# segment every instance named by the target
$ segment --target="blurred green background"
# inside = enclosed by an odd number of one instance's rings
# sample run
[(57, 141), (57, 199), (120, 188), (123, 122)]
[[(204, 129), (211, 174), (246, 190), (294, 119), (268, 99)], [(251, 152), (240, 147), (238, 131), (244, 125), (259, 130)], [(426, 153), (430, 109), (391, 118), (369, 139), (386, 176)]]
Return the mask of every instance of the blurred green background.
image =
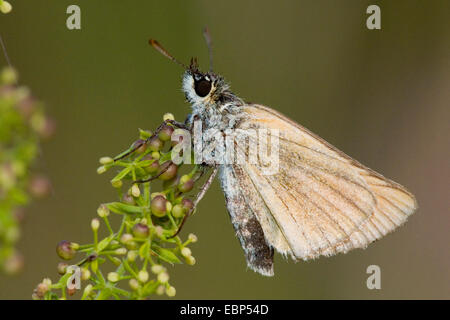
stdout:
[[(17, 277), (0, 276), (0, 299), (29, 299), (35, 285), (45, 276), (57, 280), (55, 245), (62, 239), (85, 243), (91, 240), (90, 222), (99, 203), (115, 200), (115, 193), (109, 183), (109, 176), (95, 174), (99, 156), (118, 154), (137, 137), (137, 128), (156, 128), (165, 112), (169, 111), (182, 120), (190, 110), (180, 89), (181, 69), (151, 49), (147, 42), (150, 37), (156, 38), (183, 62), (196, 55), (205, 70), (208, 63), (207, 50), (200, 30), (208, 24), (214, 42), (215, 69), (231, 82), (233, 91), (248, 101), (262, 103), (281, 111), (361, 162), (408, 187), (417, 197), (420, 208), (405, 226), (366, 249), (315, 261), (294, 263), (275, 255), (275, 278), (266, 278), (246, 269), (243, 254), (228, 217), (217, 180), (183, 231), (197, 233), (200, 241), (192, 247), (198, 263), (193, 267), (182, 265), (169, 269), (179, 299), (334, 299), (450, 298), (449, 214), (448, 183), (450, 176), (448, 161), (449, 157), (450, 46), (449, 1), (205, 1), (74, 1), (11, 1), (13, 13), (0, 16), (0, 31), (13, 64), (20, 72), (20, 83), (28, 85), (37, 97), (46, 103), (48, 112), (57, 122), (57, 132), (53, 139), (42, 146), (39, 168), (50, 177), (53, 187), (52, 196), (30, 205), (19, 247), (26, 259), (25, 272)], [(66, 7), (77, 3), (81, 8), (82, 30), (66, 29)], [(382, 30), (366, 29), (366, 7), (377, 3), (381, 8)], [(368, 290), (366, 268), (373, 263), (381, 267), (382, 290)]]

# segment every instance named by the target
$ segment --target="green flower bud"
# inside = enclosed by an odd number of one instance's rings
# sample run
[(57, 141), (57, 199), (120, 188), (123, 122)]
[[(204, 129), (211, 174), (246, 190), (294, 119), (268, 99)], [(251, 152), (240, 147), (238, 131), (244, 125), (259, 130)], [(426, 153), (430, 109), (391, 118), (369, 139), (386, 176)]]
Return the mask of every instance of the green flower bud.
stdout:
[(135, 141), (132, 146), (133, 150), (135, 148), (137, 148), (135, 152), (138, 153), (142, 153), (146, 150), (147, 146), (145, 143), (145, 140), (141, 139), (139, 139)]
[(127, 249), (122, 247), (123, 248), (118, 248), (114, 251), (116, 255), (125, 255), (127, 253)]
[(177, 165), (173, 164), (175, 163), (171, 163), (168, 165), (166, 161), (165, 163), (162, 164), (160, 168), (160, 172), (164, 170), (162, 169), (167, 167), (167, 168), (159, 177), (160, 180), (169, 180), (175, 177), (177, 173), (178, 169)]
[(164, 145), (163, 141), (161, 141), (158, 137), (154, 136), (156, 137), (151, 138), (148, 143), (149, 148), (152, 152), (156, 152), (162, 150), (162, 149)]
[(194, 180), (192, 179), (190, 179), (183, 183), (182, 183), (180, 179), (180, 184), (178, 185), (178, 189), (179, 191), (184, 193), (188, 192), (192, 190), (194, 186)]
[(131, 195), (125, 194), (124, 194), (122, 198), (122, 202), (126, 204), (133, 205), (135, 205), (135, 200)]
[(186, 263), (189, 265), (194, 265), (196, 263), (196, 259), (192, 256), (188, 256), (187, 258), (186, 256)]
[(157, 295), (163, 295), (165, 292), (165, 286), (163, 285), (161, 285), (157, 287), (156, 292)]
[(173, 114), (171, 113), (165, 113), (163, 117), (163, 119), (164, 121), (169, 120), (173, 120), (175, 119)]
[(59, 262), (61, 263), (58, 263), (57, 268), (58, 274), (63, 275), (65, 274), (67, 270), (68, 264), (63, 262)]
[(131, 195), (136, 198), (140, 196), (141, 192), (139, 186), (137, 184), (133, 184), (132, 188), (131, 189)]
[(114, 162), (113, 158), (109, 157), (102, 157), (99, 159), (99, 163), (103, 165), (110, 164)]
[(153, 159), (159, 160), (161, 156), (159, 152), (152, 152), (151, 155)]
[(95, 218), (91, 220), (91, 228), (93, 231), (97, 231), (98, 230), (100, 226), (100, 222), (99, 219)]
[[(2, 3), (1, 1), (0, 7), (0, 11), (5, 14), (6, 14), (10, 12), (11, 12), (12, 8), (11, 4), (9, 2), (5, 1), (3, 1)], [(14, 82), (17, 81), (16, 79)], [(8, 69), (11, 70), (13, 69)], [(2, 80), (4, 81), (3, 78)], [(7, 83), (6, 81), (5, 83)]]
[(166, 205), (167, 201), (163, 196), (159, 195), (156, 195), (151, 201), (151, 205), (150, 205), (152, 213), (156, 216), (158, 217), (162, 217), (166, 215), (167, 206)]
[(171, 140), (172, 133), (174, 132), (174, 128), (173, 127), (168, 125), (164, 125), (164, 126), (161, 130), (158, 136), (160, 140), (164, 141), (168, 141)]
[(42, 282), (43, 283), (39, 283), (36, 289), (36, 293), (39, 298), (43, 298), (45, 295), (49, 290), (50, 289), (48, 285)]
[(186, 198), (182, 200), (181, 204), (183, 208), (183, 209), (187, 210), (185, 212), (187, 213), (194, 208), (194, 202), (191, 200), (187, 198)]
[(132, 241), (133, 240), (133, 236), (132, 235), (128, 233), (124, 233), (124, 235), (123, 233), (120, 239), (120, 241), (122, 244), (126, 244)]
[[(153, 158), (151, 154), (148, 154), (142, 158), (142, 161), (146, 161), (150, 160), (154, 161), (149, 165), (142, 168), (147, 172), (145, 173), (153, 174), (157, 172), (158, 172), (159, 167), (159, 163), (157, 159)], [(158, 155), (159, 157), (159, 152)]]
[(156, 226), (155, 228), (155, 232), (158, 237), (162, 238), (163, 236), (164, 229), (160, 226)]
[(160, 166), (158, 160), (154, 160), (150, 165), (144, 168), (145, 171), (150, 174), (154, 174), (158, 172), (160, 168)]
[(140, 137), (140, 139), (146, 140), (147, 139), (152, 135), (152, 132), (149, 130), (145, 130), (139, 129)]
[(197, 242), (198, 240), (197, 236), (195, 234), (191, 233), (188, 235), (188, 239), (193, 243)]
[(105, 166), (103, 165), (97, 168), (97, 174), (102, 174), (106, 172), (107, 170)]
[(158, 274), (157, 278), (159, 282), (163, 283), (167, 283), (169, 280), (169, 276), (167, 272), (162, 272)]
[(107, 277), (108, 281), (115, 283), (119, 281), (120, 279), (119, 274), (115, 272), (111, 272), (109, 273), (108, 273)]
[(121, 259), (120, 259), (116, 257), (110, 257), (110, 258), (112, 262), (115, 266), (120, 266), (122, 262)]
[(172, 286), (168, 286), (170, 287), (166, 288), (166, 295), (169, 297), (174, 297), (176, 294), (176, 289)]
[(133, 234), (136, 238), (143, 239), (147, 238), (149, 234), (149, 229), (147, 225), (140, 223), (138, 223), (134, 225), (132, 229)]
[(85, 287), (83, 295), (88, 296), (92, 293), (93, 289), (93, 285), (91, 284), (89, 284)]
[(120, 180), (111, 180), (111, 185), (115, 188), (121, 188), (123, 184), (124, 183)]
[(181, 254), (185, 257), (188, 257), (192, 255), (191, 249), (187, 247), (185, 247), (181, 250)]
[(70, 242), (68, 241), (64, 240), (60, 242), (59, 242), (56, 248), (56, 251), (59, 257), (65, 260), (69, 260), (73, 258), (76, 252), (72, 247)]
[(109, 216), (110, 212), (108, 208), (105, 204), (102, 204), (98, 207), (97, 212), (98, 216), (102, 218)]
[(158, 274), (166, 270), (163, 266), (159, 265), (153, 265), (151, 268), (152, 273), (157, 274)]
[(133, 278), (129, 280), (129, 285), (132, 290), (135, 291), (139, 289), (139, 282), (135, 279)]
[(140, 272), (139, 270), (138, 276), (139, 277), (137, 277), (140, 282), (143, 283), (147, 282), (149, 278), (149, 275), (147, 271), (145, 270), (141, 270)]
[(172, 215), (176, 218), (180, 218), (184, 216), (186, 212), (186, 211), (181, 204), (176, 204), (172, 209)]
[(129, 252), (128, 250), (127, 256), (127, 260), (130, 262), (134, 262), (138, 256), (138, 252), (134, 250), (130, 250)]
[(89, 279), (91, 277), (91, 273), (89, 269), (87, 268), (82, 268), (81, 271), (81, 279), (85, 281)]

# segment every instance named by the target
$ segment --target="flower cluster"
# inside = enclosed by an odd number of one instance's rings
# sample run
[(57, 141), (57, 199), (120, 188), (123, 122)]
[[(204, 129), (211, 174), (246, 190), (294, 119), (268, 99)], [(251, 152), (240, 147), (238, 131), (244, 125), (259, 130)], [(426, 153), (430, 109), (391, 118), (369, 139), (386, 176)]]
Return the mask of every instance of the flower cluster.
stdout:
[(16, 72), (10, 68), (4, 68), (0, 74), (0, 270), (8, 274), (15, 273), (21, 270), (23, 263), (23, 257), (15, 250), (15, 245), (20, 236), (19, 224), (24, 218), (23, 207), (29, 202), (29, 196), (41, 197), (47, 194), (50, 188), (48, 180), (42, 176), (31, 176), (30, 171), (36, 157), (40, 139), (49, 137), (52, 133), (54, 127), (53, 122), (44, 115), (42, 105), (34, 100), (26, 87), (15, 85), (17, 78)]
[[(145, 299), (153, 294), (175, 296), (176, 291), (170, 280), (168, 268), (174, 264), (185, 263), (193, 266), (196, 261), (189, 246), (198, 240), (194, 234), (189, 234), (186, 240), (182, 241), (178, 234), (179, 229), (183, 224), (185, 217), (193, 212), (194, 203), (187, 195), (192, 190), (202, 174), (202, 166), (175, 165), (171, 160), (171, 150), (176, 143), (170, 140), (175, 127), (169, 122), (174, 120), (172, 115), (167, 113), (164, 117), (165, 122), (153, 133), (140, 129), (140, 137), (128, 149), (114, 158), (104, 157), (100, 159), (101, 166), (96, 170), (99, 174), (116, 169), (120, 169), (111, 180), (111, 186), (117, 190), (119, 201), (101, 204), (98, 208), (96, 217), (92, 219), (90, 226), (93, 234), (93, 243), (79, 244), (68, 241), (61, 241), (57, 246), (56, 250), (59, 257), (65, 260), (71, 260), (82, 254), (79, 260), (71, 265), (65, 262), (59, 263), (57, 270), (61, 277), (57, 283), (53, 283), (48, 278), (39, 283), (33, 294), (33, 299), (65, 299), (78, 292), (82, 299)], [(122, 220), (116, 229), (112, 227), (115, 221)]]

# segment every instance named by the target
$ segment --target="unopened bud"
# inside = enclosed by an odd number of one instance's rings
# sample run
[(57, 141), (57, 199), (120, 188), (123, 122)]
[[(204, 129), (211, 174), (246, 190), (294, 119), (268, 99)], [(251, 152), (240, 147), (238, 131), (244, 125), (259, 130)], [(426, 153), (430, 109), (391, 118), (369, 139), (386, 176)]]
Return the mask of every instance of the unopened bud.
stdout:
[(123, 244), (126, 244), (133, 240), (133, 236), (131, 234), (127, 233), (123, 234), (120, 238), (120, 242)]
[(151, 268), (152, 273), (157, 274), (161, 273), (161, 272), (165, 271), (165, 268), (163, 266), (159, 265), (153, 265)]
[(143, 283), (147, 282), (149, 278), (149, 275), (147, 271), (145, 270), (141, 270), (140, 272), (139, 270), (138, 276), (139, 277), (137, 277), (140, 282)]
[(59, 262), (57, 268), (58, 274), (63, 275), (65, 274), (67, 270), (68, 264), (63, 262)]
[(91, 274), (90, 270), (86, 268), (82, 268), (81, 271), (81, 279), (84, 280), (88, 280), (90, 278)]
[(127, 254), (127, 249), (125, 248), (119, 248), (114, 251), (116, 255), (123, 255)]
[(137, 184), (133, 184), (132, 188), (131, 189), (131, 195), (136, 198), (140, 196), (141, 192), (139, 186)]
[(187, 247), (186, 247), (181, 250), (181, 254), (185, 257), (188, 257), (192, 255), (191, 249)]
[(98, 216), (103, 218), (109, 216), (110, 212), (107, 206), (103, 204), (102, 204), (98, 207), (97, 212)]
[(139, 289), (139, 282), (135, 279), (133, 278), (129, 280), (129, 285), (131, 289), (135, 291)]
[(163, 119), (164, 121), (169, 120), (173, 120), (175, 119), (173, 114), (171, 113), (165, 113), (163, 117)]
[(64, 240), (60, 242), (59, 242), (56, 248), (56, 251), (59, 257), (66, 260), (69, 260), (73, 258), (76, 252), (71, 245), (72, 244), (68, 241)]
[(191, 256), (189, 256), (184, 259), (186, 259), (186, 263), (189, 265), (193, 265), (197, 262), (196, 261), (195, 257)]
[(115, 188), (121, 188), (123, 184), (124, 183), (120, 180), (111, 180), (111, 185)]
[(98, 167), (97, 170), (97, 174), (102, 174), (106, 172), (107, 171), (106, 167), (102, 165), (103, 166)]
[(188, 235), (188, 239), (193, 243), (197, 242), (198, 240), (198, 238), (195, 234), (191, 233)]
[(10, 12), (11, 12), (12, 8), (11, 4), (9, 2), (5, 1), (3, 1), (0, 5), (0, 11), (5, 14), (6, 14)]
[(168, 286), (170, 287), (166, 288), (166, 295), (169, 297), (174, 297), (176, 294), (176, 289), (172, 286)]
[(93, 231), (97, 231), (98, 230), (100, 226), (100, 222), (99, 219), (95, 218), (91, 220), (91, 228)]
[(102, 157), (99, 159), (99, 163), (103, 165), (110, 164), (114, 162), (114, 160), (110, 157)]
[(169, 276), (167, 272), (162, 272), (160, 273), (159, 273), (157, 278), (159, 282), (164, 283), (168, 282), (169, 278)]
[(84, 294), (85, 296), (89, 296), (91, 293), (93, 289), (93, 285), (92, 284), (88, 284), (85, 288), (84, 290)]
[(133, 235), (137, 238), (143, 239), (147, 238), (149, 234), (149, 230), (148, 226), (142, 223), (138, 223), (134, 225), (132, 229)]
[(129, 252), (128, 250), (127, 256), (127, 260), (130, 262), (134, 262), (138, 256), (138, 252), (134, 250), (130, 250)]
[(109, 273), (108, 273), (107, 277), (108, 281), (112, 282), (114, 283), (119, 281), (119, 274), (115, 272), (111, 272)]

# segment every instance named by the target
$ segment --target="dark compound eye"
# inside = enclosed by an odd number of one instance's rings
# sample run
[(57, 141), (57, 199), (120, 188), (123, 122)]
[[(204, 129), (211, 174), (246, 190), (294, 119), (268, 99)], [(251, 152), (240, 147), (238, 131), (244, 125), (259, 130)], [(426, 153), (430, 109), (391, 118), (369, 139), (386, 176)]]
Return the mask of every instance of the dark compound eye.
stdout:
[(204, 79), (198, 80), (200, 81), (195, 81), (195, 91), (198, 96), (203, 97), (207, 96), (209, 93), (211, 89), (211, 83), (210, 81), (203, 78)]

